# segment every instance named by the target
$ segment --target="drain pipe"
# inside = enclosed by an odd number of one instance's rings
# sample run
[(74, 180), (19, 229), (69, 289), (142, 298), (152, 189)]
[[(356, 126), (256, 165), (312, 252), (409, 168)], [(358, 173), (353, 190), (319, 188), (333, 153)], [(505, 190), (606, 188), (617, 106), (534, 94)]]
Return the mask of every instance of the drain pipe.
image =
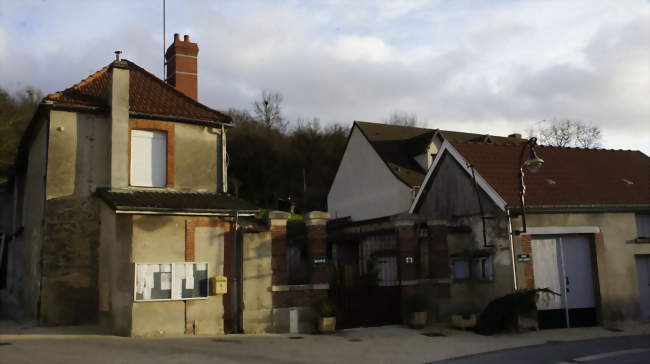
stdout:
[(506, 212), (508, 220), (508, 231), (509, 241), (511, 256), (512, 269), (513, 279), (513, 283), (514, 291), (518, 291), (518, 286), (517, 271), (516, 267), (514, 247), (513, 234), (511, 215), (510, 214), (510, 210), (506, 209)]

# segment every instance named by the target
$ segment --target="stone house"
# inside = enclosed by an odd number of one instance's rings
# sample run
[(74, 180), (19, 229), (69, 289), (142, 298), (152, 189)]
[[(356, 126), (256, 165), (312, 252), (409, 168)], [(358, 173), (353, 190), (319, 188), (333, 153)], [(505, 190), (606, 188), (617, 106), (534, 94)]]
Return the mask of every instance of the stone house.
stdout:
[(540, 327), (571, 327), (601, 324), (608, 325), (627, 320), (650, 320), (650, 279), (650, 188), (649, 181), (650, 159), (639, 151), (568, 148), (539, 146), (534, 149), (544, 163), (538, 173), (525, 173), (525, 210), (523, 215), (520, 197), (521, 186), (518, 173), (528, 146), (496, 143), (491, 144), (456, 141), (445, 141), (425, 177), (421, 189), (408, 211), (424, 221), (437, 221), (448, 228), (448, 257), (451, 276), (450, 293), (445, 305), (450, 312), (478, 312), (491, 300), (518, 289), (549, 288), (560, 295), (543, 295), (538, 302)]
[(215, 276), (233, 277), (232, 261), (238, 219), (257, 214), (257, 208), (227, 195), (226, 133), (233, 125), (230, 116), (197, 102), (197, 64), (198, 46), (186, 36), (182, 40), (177, 36), (167, 52), (167, 83), (132, 62), (120, 57), (79, 83), (44, 98), (21, 141), (16, 174), (9, 186), (3, 209), (12, 218), (4, 219), (3, 230), (7, 236), (5, 288), (1, 293), (3, 310), (44, 325), (78, 324), (100, 321), (117, 333), (131, 335), (159, 332), (180, 333), (196, 330), (212, 333), (234, 330), (236, 326), (236, 293), (209, 296), (207, 280)]
[[(407, 213), (418, 192), (428, 170), (446, 140), (472, 141), (487, 144), (494, 143), (515, 144), (523, 142), (519, 134), (504, 137), (413, 127), (361, 122), (353, 123), (346, 147), (328, 195), (328, 210), (333, 218), (327, 228), (332, 247), (332, 259), (337, 271), (338, 284), (334, 293), (350, 326), (400, 323), (403, 319), (402, 304), (417, 292), (426, 292), (428, 296), (435, 297), (436, 303), (431, 312), (432, 319), (442, 319), (449, 313), (444, 300), (449, 296), (450, 277), (447, 252), (447, 226), (438, 219), (427, 219)], [(363, 285), (370, 275), (377, 278), (376, 285)]]

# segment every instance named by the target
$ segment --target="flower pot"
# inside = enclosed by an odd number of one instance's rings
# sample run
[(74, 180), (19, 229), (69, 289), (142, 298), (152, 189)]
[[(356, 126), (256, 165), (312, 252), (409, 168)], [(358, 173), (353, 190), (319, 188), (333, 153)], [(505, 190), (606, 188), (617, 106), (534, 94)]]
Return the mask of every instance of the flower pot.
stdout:
[(452, 326), (463, 330), (476, 326), (477, 322), (477, 316), (476, 314), (472, 314), (467, 317), (467, 318), (460, 314), (453, 314), (452, 317)]
[(408, 324), (413, 328), (421, 328), (425, 326), (426, 326), (428, 318), (428, 314), (425, 310), (424, 312), (411, 312), (409, 315), (409, 319)]
[(321, 317), (318, 324), (319, 332), (325, 334), (334, 333), (336, 330), (336, 317)]

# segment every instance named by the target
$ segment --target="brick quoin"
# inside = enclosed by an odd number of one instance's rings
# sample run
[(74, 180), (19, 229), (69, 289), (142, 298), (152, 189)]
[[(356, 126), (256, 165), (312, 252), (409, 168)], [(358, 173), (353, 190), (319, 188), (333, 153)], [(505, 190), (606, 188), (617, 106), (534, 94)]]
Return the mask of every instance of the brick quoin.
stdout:
[[(522, 288), (534, 289), (535, 285), (534, 277), (533, 264), (532, 259), (527, 262), (518, 263), (523, 266), (524, 278), (524, 287)], [(532, 255), (532, 239), (531, 235), (521, 235), (520, 238), (521, 252), (524, 254)]]

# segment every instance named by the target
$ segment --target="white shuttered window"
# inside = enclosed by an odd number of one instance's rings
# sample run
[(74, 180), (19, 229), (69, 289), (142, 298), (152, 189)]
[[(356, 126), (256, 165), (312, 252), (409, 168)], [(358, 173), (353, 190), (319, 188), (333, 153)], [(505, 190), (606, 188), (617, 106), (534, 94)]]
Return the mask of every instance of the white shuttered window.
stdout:
[(151, 187), (165, 187), (166, 183), (166, 157), (167, 147), (166, 132), (142, 130), (131, 130), (131, 160), (130, 181), (132, 186)]

